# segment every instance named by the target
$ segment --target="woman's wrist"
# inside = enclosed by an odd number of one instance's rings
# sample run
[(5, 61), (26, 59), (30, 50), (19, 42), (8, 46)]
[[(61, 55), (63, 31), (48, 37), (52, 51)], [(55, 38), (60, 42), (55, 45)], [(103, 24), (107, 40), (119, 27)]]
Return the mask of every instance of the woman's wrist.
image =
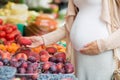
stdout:
[(104, 39), (100, 39), (98, 40), (97, 41), (98, 47), (100, 52), (103, 52), (107, 50)]
[(41, 37), (42, 41), (42, 45), (45, 45), (44, 37), (42, 35)]

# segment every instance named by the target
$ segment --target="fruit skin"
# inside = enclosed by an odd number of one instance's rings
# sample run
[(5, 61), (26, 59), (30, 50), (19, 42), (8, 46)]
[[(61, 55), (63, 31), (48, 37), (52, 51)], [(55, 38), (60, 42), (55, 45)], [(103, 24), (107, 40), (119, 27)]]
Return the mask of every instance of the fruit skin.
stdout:
[(16, 55), (20, 53), (23, 53), (27, 55), (28, 57), (31, 52), (31, 49), (27, 47), (22, 46), (17, 50)]
[(0, 31), (3, 30), (3, 25), (0, 25)]
[(57, 63), (56, 62), (57, 58), (54, 56), (53, 56), (49, 58), (49, 61)]
[(54, 56), (57, 58), (62, 57), (65, 61), (66, 59), (66, 53), (62, 52), (57, 52), (57, 54), (56, 52)]
[(9, 26), (14, 30), (17, 30), (17, 26), (15, 25), (11, 25), (13, 26)]
[(46, 55), (44, 54), (49, 55), (49, 53), (45, 50), (41, 50), (39, 54), (41, 56), (42, 55)]
[(56, 64), (52, 64), (49, 69), (51, 71), (49, 72), (56, 73), (57, 73), (57, 68)]
[(65, 74), (65, 68), (63, 68), (59, 70), (59, 73)]
[(51, 64), (50, 62), (45, 62), (42, 67), (43, 70), (48, 70), (50, 68)]
[(19, 73), (23, 74), (26, 73), (26, 69), (24, 68), (18, 68), (18, 73)]
[(0, 38), (2, 38), (6, 36), (6, 35), (5, 31), (0, 31)]
[(56, 62), (59, 63), (59, 62), (64, 63), (65, 61), (63, 57), (58, 57), (57, 59), (56, 57)]
[(62, 69), (64, 66), (64, 64), (62, 63), (58, 63), (56, 64), (58, 71)]
[(11, 54), (9, 52), (5, 52), (1, 54), (2, 58), (2, 59), (6, 59), (10, 60), (11, 58)]
[(40, 57), (40, 61), (45, 62), (47, 62), (48, 61), (50, 56), (47, 54), (42, 55)]
[(31, 45), (32, 43), (32, 41), (26, 38), (22, 37), (20, 37), (18, 41), (20, 45)]
[(27, 69), (27, 73), (34, 73), (34, 71), (33, 67), (28, 67)]
[(0, 25), (2, 25), (3, 24), (3, 20), (1, 18), (0, 20)]
[(22, 58), (25, 60), (29, 59), (28, 58), (26, 54), (24, 53), (20, 53), (16, 55), (16, 59), (18, 60)]
[(6, 34), (6, 39), (10, 41), (13, 40), (14, 40), (15, 36), (15, 34)]
[(13, 29), (9, 27), (7, 27), (4, 31), (8, 34), (12, 33)]
[(46, 50), (48, 53), (54, 55), (57, 51), (58, 50), (54, 47), (47, 47)]
[(39, 54), (35, 52), (31, 51), (28, 55), (28, 56), (32, 56), (35, 57), (37, 62), (40, 60)]
[(29, 56), (28, 58), (28, 62), (29, 61), (33, 63), (37, 61), (36, 57), (32, 56)]
[(71, 63), (67, 62), (67, 64), (66, 62), (64, 66), (66, 73), (73, 73), (74, 71), (74, 67)]
[(21, 67), (26, 69), (28, 66), (27, 62), (23, 62), (21, 66)]

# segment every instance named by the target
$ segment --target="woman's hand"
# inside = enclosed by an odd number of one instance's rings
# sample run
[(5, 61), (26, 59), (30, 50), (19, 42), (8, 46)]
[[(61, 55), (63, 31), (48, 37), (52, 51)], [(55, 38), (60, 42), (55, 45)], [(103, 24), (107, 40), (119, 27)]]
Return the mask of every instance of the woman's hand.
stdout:
[(44, 44), (42, 37), (38, 36), (34, 36), (30, 37), (24, 37), (31, 40), (32, 42), (32, 44), (26, 47), (31, 47), (32, 48), (40, 46)]
[(80, 51), (82, 54), (89, 55), (96, 55), (100, 53), (97, 43), (97, 41), (94, 41), (84, 46)]

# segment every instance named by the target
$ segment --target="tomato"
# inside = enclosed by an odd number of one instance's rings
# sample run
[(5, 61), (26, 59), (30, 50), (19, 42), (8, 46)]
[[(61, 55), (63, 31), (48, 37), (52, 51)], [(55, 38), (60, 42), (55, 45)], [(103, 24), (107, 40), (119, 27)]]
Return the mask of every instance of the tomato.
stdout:
[(12, 33), (13, 29), (11, 27), (7, 27), (5, 30), (5, 31), (7, 34)]
[(3, 24), (3, 20), (1, 18), (0, 20), (0, 25), (2, 25)]
[(15, 34), (7, 34), (6, 37), (6, 39), (10, 41), (10, 40), (14, 40)]
[(5, 26), (10, 27), (13, 25), (9, 23), (6, 23)]
[(10, 34), (9, 37), (10, 40), (14, 40), (15, 34)]
[(6, 35), (5, 31), (0, 31), (0, 38), (7, 36)]
[(2, 31), (3, 29), (5, 31), (7, 27), (6, 25), (2, 25), (3, 27)]
[(17, 27), (16, 25), (12, 25), (11, 27), (14, 31), (15, 29), (16, 31)]
[(0, 26), (0, 30), (3, 30), (3, 26), (1, 24)]

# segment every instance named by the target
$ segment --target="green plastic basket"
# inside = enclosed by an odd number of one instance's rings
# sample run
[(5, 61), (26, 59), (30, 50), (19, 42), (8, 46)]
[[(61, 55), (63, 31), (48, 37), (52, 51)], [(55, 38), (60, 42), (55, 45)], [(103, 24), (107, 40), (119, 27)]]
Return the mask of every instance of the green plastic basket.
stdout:
[(20, 31), (23, 36), (25, 35), (25, 25), (23, 24), (17, 24), (17, 27), (19, 31)]

